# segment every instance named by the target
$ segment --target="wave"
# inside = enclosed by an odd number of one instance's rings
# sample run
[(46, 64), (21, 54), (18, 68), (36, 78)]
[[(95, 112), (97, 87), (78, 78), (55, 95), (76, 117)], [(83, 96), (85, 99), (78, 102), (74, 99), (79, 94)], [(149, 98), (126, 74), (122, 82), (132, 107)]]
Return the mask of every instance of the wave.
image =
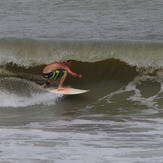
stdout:
[[(68, 59), (72, 59), (73, 61), (71, 68), (74, 72), (83, 74), (83, 79), (74, 78), (69, 75), (64, 84), (68, 86), (84, 89), (88, 89), (92, 90), (88, 94), (90, 101), (98, 101), (93, 104), (89, 104), (88, 107), (93, 105), (95, 107), (107, 104), (113, 106), (116, 102), (116, 107), (120, 104), (131, 106), (135, 106), (135, 103), (140, 103), (137, 105), (145, 105), (148, 107), (152, 107), (157, 108), (162, 107), (163, 75), (162, 65), (163, 49), (162, 43), (140, 42), (122, 42), (110, 41), (105, 42), (99, 41), (78, 41), (74, 42), (70, 41), (39, 40), (21, 39), (0, 39), (0, 83), (1, 81), (0, 90), (0, 107), (23, 107), (37, 105), (55, 105), (56, 101), (58, 100), (59, 96), (49, 94), (42, 90), (41, 85), (46, 81), (42, 76), (42, 72), (46, 64), (56, 61), (60, 61)], [(118, 101), (124, 99), (124, 101)]]
[[(82, 79), (70, 77), (69, 75), (65, 82), (63, 86), (70, 86), (76, 88), (87, 89), (92, 90), (85, 96), (90, 100), (88, 106), (89, 108), (94, 107), (96, 108), (102, 105), (111, 105), (111, 107), (120, 107), (124, 106), (129, 107), (136, 107), (136, 102), (138, 106), (143, 105), (149, 107), (159, 108), (162, 107), (163, 77), (163, 72), (161, 69), (150, 72), (138, 72), (136, 66), (130, 66), (118, 60), (112, 59), (107, 59), (109, 60), (99, 61), (94, 63), (77, 61), (73, 61), (72, 68), (71, 66), (72, 71), (79, 73), (83, 75)], [(44, 106), (49, 105), (56, 105), (57, 100), (60, 96), (51, 94), (42, 89), (41, 85), (46, 81), (42, 76), (42, 71), (45, 65), (39, 66), (26, 68), (15, 65), (9, 64), (2, 68), (1, 67), (0, 78), (0, 107), (26, 107), (36, 105)], [(56, 81), (52, 85), (57, 86)]]
[(94, 63), (100, 61), (111, 59), (115, 59), (125, 63), (131, 66), (136, 66), (138, 69), (143, 68), (147, 68), (151, 67), (155, 69), (162, 68), (163, 62), (163, 42), (139, 42), (117, 41), (70, 41), (48, 40), (36, 40), (28, 39), (0, 38), (0, 65), (2, 66), (10, 63), (15, 64), (20, 67), (34, 67), (44, 65), (50, 63), (54, 61), (61, 61), (65, 60), (70, 59), (83, 62), (89, 62)]

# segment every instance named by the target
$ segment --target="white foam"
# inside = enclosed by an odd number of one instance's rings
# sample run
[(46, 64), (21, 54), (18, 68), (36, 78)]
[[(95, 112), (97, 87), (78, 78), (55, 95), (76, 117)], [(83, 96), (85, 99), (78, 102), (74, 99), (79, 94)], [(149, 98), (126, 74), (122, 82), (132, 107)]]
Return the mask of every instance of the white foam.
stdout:
[(42, 88), (42, 87), (32, 82), (25, 80), (11, 77), (9, 78), (5, 78), (1, 80), (1, 84), (2, 82), (0, 89), (1, 89), (0, 94), (0, 107), (24, 107), (36, 105), (41, 105), (39, 104), (46, 105), (55, 105), (56, 102), (61, 95), (58, 95), (50, 93), (43, 89)]
[[(151, 121), (132, 121), (120, 122), (107, 120), (105, 121), (97, 121), (87, 120), (77, 119), (79, 120), (65, 121), (39, 122), (31, 123), (25, 126), (5, 126), (0, 129), (1, 136), (0, 139), (1, 142), (0, 147), (0, 153), (1, 161), (15, 162), (19, 163), (24, 162), (54, 162), (65, 163), (69, 162), (76, 163), (87, 162), (91, 163), (98, 162), (132, 162), (133, 159), (139, 162), (143, 161), (146, 162), (150, 162), (150, 159), (155, 160), (159, 159), (162, 160), (162, 147), (160, 143), (162, 142), (160, 135), (162, 135), (162, 120), (160, 119), (156, 123), (156, 119), (147, 119)], [(105, 125), (106, 128), (104, 128), (100, 125)], [(109, 128), (109, 132), (105, 129)]]
[[(127, 86), (123, 87), (116, 91), (100, 99), (99, 101), (107, 99), (108, 103), (112, 103), (111, 97), (127, 92), (131, 92), (134, 94), (130, 96), (126, 100), (135, 102), (139, 105), (143, 105), (151, 108), (158, 108), (159, 106), (159, 105), (156, 100), (159, 99), (161, 94), (162, 94), (163, 90), (163, 81), (162, 83), (163, 74), (162, 70), (159, 71), (155, 74), (157, 75), (143, 74), (139, 75), (135, 77), (133, 81), (129, 82)], [(140, 89), (137, 87), (144, 83), (145, 82), (147, 81), (151, 81), (150, 82), (156, 83), (160, 86), (159, 89), (155, 94), (150, 96), (151, 97), (143, 97), (143, 96)]]
[(33, 94), (29, 97), (23, 95), (23, 96), (12, 93), (6, 92), (1, 91), (0, 94), (0, 107), (23, 107), (35, 105), (41, 105), (39, 104), (48, 105), (54, 105), (56, 101), (60, 96), (53, 94), (53, 95), (50, 93), (39, 93), (41, 94), (37, 93)]

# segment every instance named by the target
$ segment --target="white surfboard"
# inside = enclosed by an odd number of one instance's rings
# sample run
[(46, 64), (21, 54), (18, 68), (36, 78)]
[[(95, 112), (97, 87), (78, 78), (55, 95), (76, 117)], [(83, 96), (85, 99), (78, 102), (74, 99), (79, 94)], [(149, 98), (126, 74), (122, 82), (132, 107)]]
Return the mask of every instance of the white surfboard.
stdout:
[(90, 90), (86, 90), (71, 88), (67, 88), (59, 89), (59, 90), (53, 87), (49, 87), (51, 88), (47, 88), (45, 89), (52, 93), (60, 94), (67, 95), (73, 95), (82, 94), (87, 92)]

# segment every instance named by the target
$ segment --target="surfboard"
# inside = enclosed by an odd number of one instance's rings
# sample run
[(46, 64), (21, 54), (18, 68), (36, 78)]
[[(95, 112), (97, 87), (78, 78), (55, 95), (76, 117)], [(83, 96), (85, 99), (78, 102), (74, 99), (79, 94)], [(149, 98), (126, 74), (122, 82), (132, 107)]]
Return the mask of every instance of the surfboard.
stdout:
[(85, 90), (73, 88), (64, 88), (59, 90), (53, 87), (49, 87), (51, 88), (46, 88), (46, 90), (52, 93), (60, 94), (67, 95), (73, 95), (82, 94), (87, 92), (90, 90)]

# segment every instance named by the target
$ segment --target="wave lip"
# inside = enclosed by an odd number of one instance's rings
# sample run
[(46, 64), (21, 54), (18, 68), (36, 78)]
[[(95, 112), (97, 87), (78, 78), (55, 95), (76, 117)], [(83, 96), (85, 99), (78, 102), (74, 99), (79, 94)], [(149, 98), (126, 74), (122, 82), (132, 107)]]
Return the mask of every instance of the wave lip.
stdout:
[(65, 60), (70, 59), (83, 62), (95, 62), (110, 59), (117, 59), (129, 65), (134, 66), (138, 68), (145, 68), (152, 67), (157, 69), (162, 68), (163, 62), (163, 42), (139, 42), (117, 41), (69, 41), (47, 40), (20, 39), (15, 39), (0, 39), (0, 65), (5, 65), (11, 63), (24, 67), (34, 67), (50, 63), (54, 61), (61, 61)]

